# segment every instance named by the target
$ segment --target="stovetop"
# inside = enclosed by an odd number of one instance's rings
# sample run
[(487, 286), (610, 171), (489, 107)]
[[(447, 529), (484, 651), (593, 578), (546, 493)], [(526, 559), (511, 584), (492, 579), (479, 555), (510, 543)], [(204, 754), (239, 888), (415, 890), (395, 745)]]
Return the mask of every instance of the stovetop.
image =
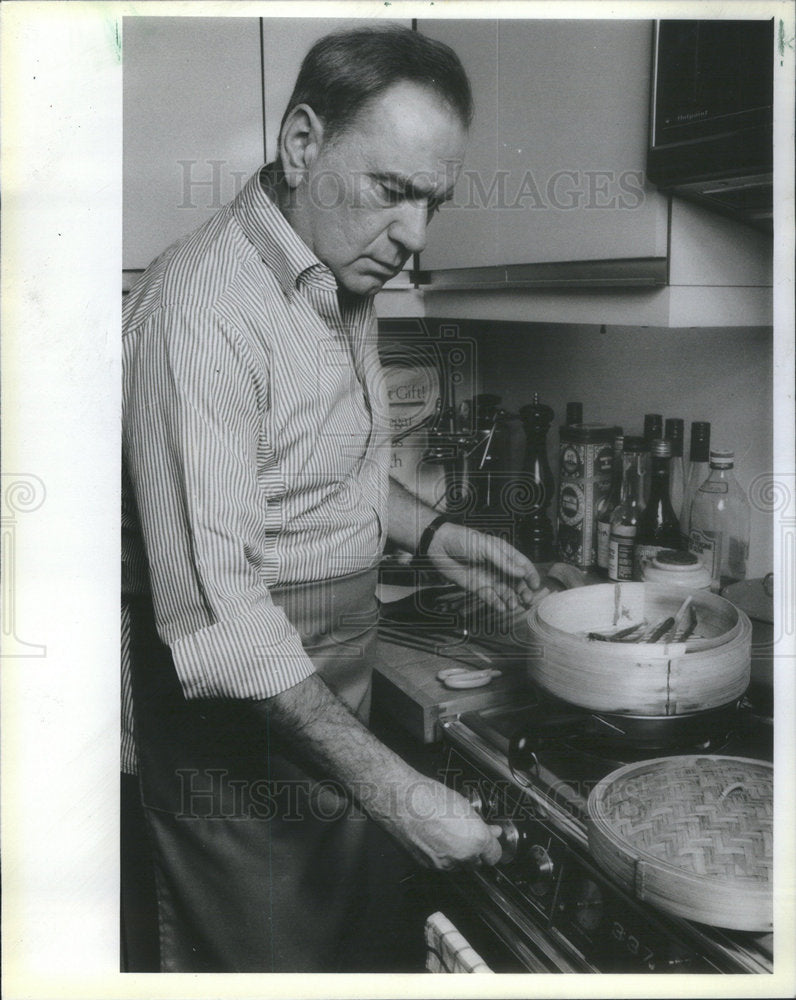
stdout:
[[(587, 804), (589, 793), (603, 777), (624, 764), (643, 759), (689, 753), (705, 753), (773, 760), (772, 720), (759, 715), (744, 699), (730, 715), (733, 725), (710, 740), (697, 740), (686, 746), (637, 748), (626, 742), (581, 737), (576, 724), (558, 740), (546, 743), (518, 766), (516, 759), (517, 735), (530, 734), (551, 715), (548, 699), (531, 694), (526, 703), (466, 713), (444, 725), (449, 752), (447, 781), (464, 792), (470, 783), (476, 784), (489, 820), (512, 819), (525, 844), (526, 858), (474, 876), (475, 887), (482, 893), (489, 921), (512, 923), (504, 936), (518, 955), (536, 953), (527, 968), (554, 968), (564, 971), (688, 971), (771, 972), (773, 958), (772, 933), (734, 932), (668, 916), (638, 902), (604, 876), (591, 859), (588, 845)], [(638, 954), (627, 953), (639, 940), (654, 959), (640, 964)], [(547, 867), (550, 877), (539, 880), (539, 872)]]

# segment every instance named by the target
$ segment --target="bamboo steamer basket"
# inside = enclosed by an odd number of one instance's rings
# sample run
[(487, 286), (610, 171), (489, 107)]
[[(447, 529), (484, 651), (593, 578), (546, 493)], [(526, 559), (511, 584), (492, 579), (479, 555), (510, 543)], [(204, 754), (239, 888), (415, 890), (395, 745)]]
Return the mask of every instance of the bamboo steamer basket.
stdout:
[(746, 615), (725, 599), (704, 590), (689, 593), (699, 622), (694, 635), (685, 642), (625, 643), (588, 640), (587, 633), (625, 627), (645, 620), (654, 623), (677, 612), (688, 593), (681, 588), (645, 583), (626, 582), (582, 587), (548, 596), (527, 614), (533, 643), (528, 654), (529, 678), (545, 691), (573, 705), (595, 711), (644, 716), (676, 715), (724, 706), (741, 697), (748, 687), (751, 669), (751, 623)]
[(773, 924), (773, 768), (766, 762), (741, 758), (703, 755), (661, 758), (633, 763), (610, 773), (592, 790), (588, 800), (588, 830), (590, 851), (597, 862), (640, 900), (652, 904), (668, 913), (707, 924), (743, 931), (769, 931)]

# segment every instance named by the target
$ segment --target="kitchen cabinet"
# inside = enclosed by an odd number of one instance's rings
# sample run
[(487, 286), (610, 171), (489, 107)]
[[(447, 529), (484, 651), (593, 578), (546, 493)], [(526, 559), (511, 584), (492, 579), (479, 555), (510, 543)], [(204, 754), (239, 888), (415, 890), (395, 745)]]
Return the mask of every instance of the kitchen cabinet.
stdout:
[(258, 18), (148, 17), (123, 18), (123, 172), (123, 269), (140, 270), (175, 240), (199, 226), (232, 197), (263, 160), (262, 80)]
[(659, 190), (644, 180), (647, 154), (652, 22), (647, 20), (419, 20), (418, 29), (449, 44), (459, 53), (472, 81), (476, 105), (469, 152), (453, 203), (444, 207), (429, 230), (428, 246), (420, 257), (424, 315), (459, 319), (665, 327), (758, 327), (773, 323), (771, 235)]
[[(667, 198), (644, 181), (647, 135), (652, 21), (502, 20), (418, 21), (418, 29), (453, 46), (471, 77), (476, 105), (468, 155), (453, 204), (445, 206), (429, 232), (428, 246), (421, 256), (421, 269), (434, 272), (468, 268), (507, 268), (507, 274), (483, 272), (459, 276), (473, 287), (496, 281), (522, 284), (545, 272), (522, 269), (522, 265), (664, 259), (667, 253)], [(567, 275), (560, 267), (547, 273), (554, 282)], [(666, 271), (659, 266), (655, 272), (662, 284)], [(631, 272), (632, 284), (639, 284), (640, 271)], [(593, 269), (575, 274), (600, 274)]]
[(178, 238), (194, 230), (237, 194), (257, 167), (274, 158), (280, 122), (305, 53), (321, 36), (350, 25), (376, 23), (360, 19), (221, 17), (127, 17), (123, 18), (124, 124), (123, 147), (123, 270), (135, 272), (146, 267), (153, 258)]

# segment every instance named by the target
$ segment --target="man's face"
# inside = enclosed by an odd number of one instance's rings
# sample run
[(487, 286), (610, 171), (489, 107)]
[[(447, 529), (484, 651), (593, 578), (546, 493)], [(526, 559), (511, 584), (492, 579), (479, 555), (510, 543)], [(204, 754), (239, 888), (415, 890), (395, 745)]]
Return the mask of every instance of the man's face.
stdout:
[(435, 94), (412, 83), (402, 82), (393, 86), (364, 108), (348, 129), (322, 144), (306, 175), (306, 225), (310, 244), (318, 258), (329, 266), (340, 284), (353, 293), (372, 294), (402, 269), (409, 256), (425, 247), (427, 225), (438, 206), (451, 195), (464, 153), (467, 132), (456, 113)]

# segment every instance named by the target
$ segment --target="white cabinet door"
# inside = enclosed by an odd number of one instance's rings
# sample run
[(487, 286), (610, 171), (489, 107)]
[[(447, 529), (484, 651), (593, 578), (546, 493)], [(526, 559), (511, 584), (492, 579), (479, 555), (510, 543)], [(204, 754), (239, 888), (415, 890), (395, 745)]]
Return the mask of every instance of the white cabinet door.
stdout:
[(262, 85), (259, 18), (153, 17), (125, 17), (123, 21), (123, 173), (123, 269), (141, 269), (170, 244), (198, 226), (235, 195), (242, 184), (264, 160)]
[(465, 162), (451, 202), (444, 205), (429, 227), (427, 248), (421, 255), (421, 268), (475, 267), (502, 263), (498, 238), (499, 210), (483, 207), (498, 200), (500, 179), (496, 174), (499, 136), (498, 45), (498, 20), (438, 21), (418, 21), (418, 30), (451, 46), (461, 59), (470, 79), (475, 105)]
[[(472, 130), (472, 153), (453, 206), (446, 207), (431, 233), (421, 266), (432, 269), (667, 256), (667, 199), (644, 182), (647, 131), (652, 25), (650, 21), (505, 20), (495, 21), (420, 21), (419, 28), (456, 48), (471, 77), (478, 111)], [(480, 181), (467, 176), (474, 169)]]

